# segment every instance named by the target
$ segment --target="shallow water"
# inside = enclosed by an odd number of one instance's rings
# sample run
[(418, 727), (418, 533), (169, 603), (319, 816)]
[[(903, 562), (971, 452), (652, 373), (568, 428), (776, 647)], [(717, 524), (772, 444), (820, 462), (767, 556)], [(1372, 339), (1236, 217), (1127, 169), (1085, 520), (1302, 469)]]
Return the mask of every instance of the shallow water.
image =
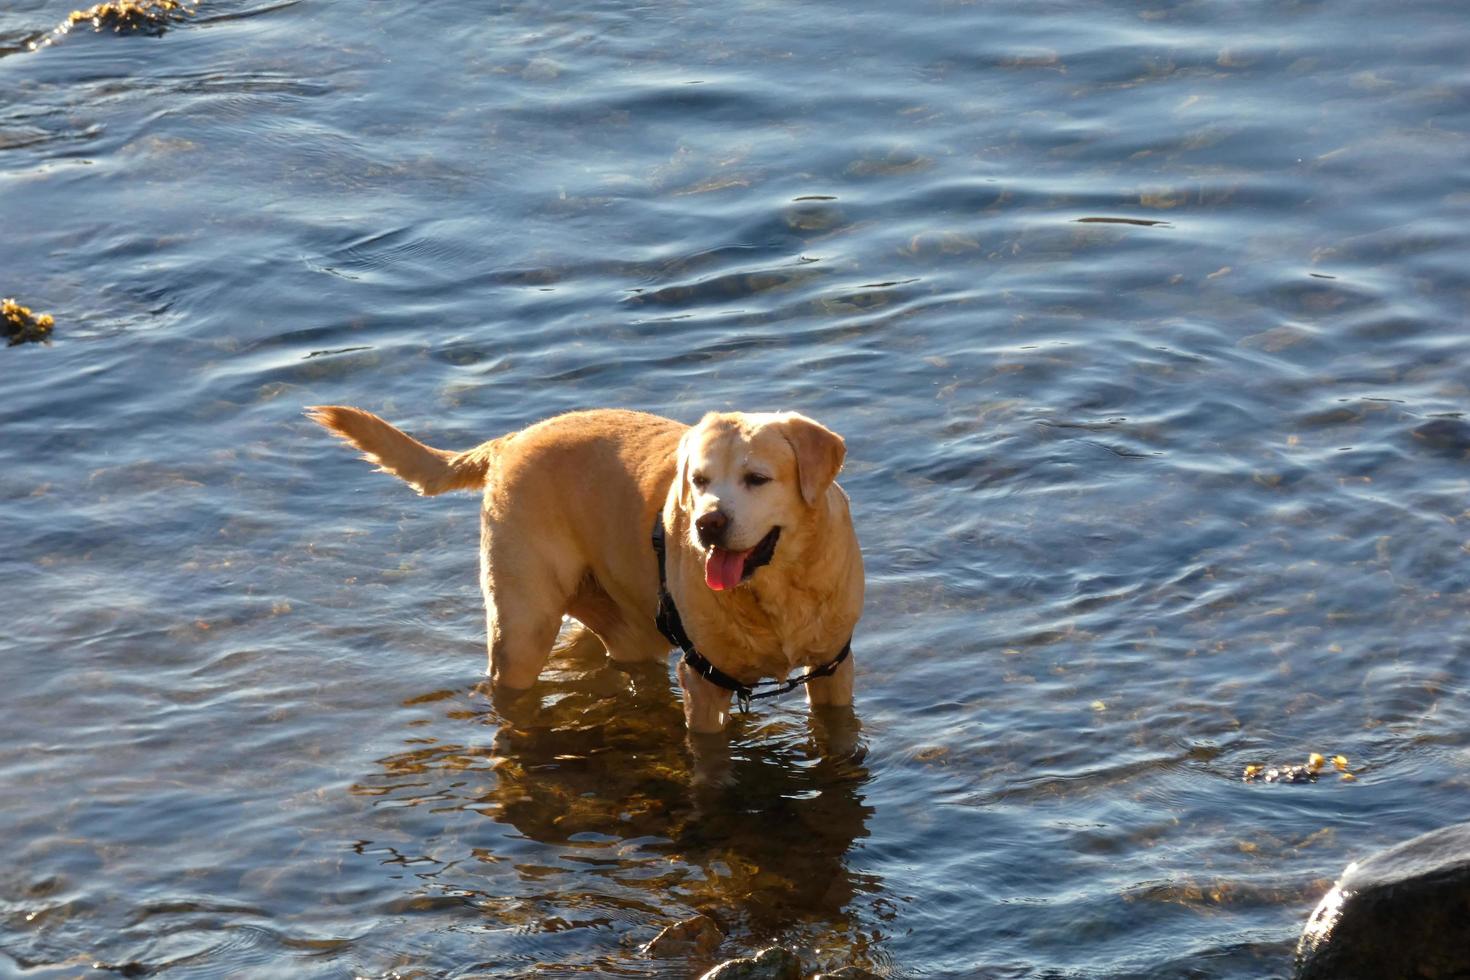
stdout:
[[(0, 10), (0, 292), (57, 318), (54, 344), (0, 349), (1, 784), (0, 973), (202, 976), (690, 976), (709, 961), (650, 960), (638, 948), (671, 920), (706, 910), (729, 931), (717, 959), (784, 942), (815, 967), (854, 963), (893, 977), (1282, 978), (1300, 923), (1346, 861), (1464, 816), (1470, 773), (1470, 375), (1469, 21), (1454, 2), (1247, 2), (839, 4), (364, 4), (219, 0), (158, 38), (72, 32), (32, 52), (71, 8), (53, 0), (20, 0)], [(760, 707), (735, 728), (731, 788), (696, 787), (669, 676), (564, 655), (542, 679), (539, 714), (504, 717), (478, 688), (484, 661), (472, 497), (421, 499), (355, 461), (299, 415), (322, 401), (364, 405), (435, 444), (458, 449), (566, 408), (627, 405), (692, 421), (708, 408), (800, 409), (843, 433), (870, 594), (855, 643), (863, 755), (842, 756), (796, 698)], [(1246, 764), (1300, 762), (1312, 751), (1346, 755), (1358, 778), (1292, 786), (1241, 783)]]

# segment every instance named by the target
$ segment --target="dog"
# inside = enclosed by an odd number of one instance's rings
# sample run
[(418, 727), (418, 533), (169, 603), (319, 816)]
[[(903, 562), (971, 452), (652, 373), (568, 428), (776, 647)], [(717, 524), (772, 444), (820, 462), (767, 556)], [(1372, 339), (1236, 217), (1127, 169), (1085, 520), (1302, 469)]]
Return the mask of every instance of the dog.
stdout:
[[(364, 453), (362, 457), (427, 496), (462, 489), (483, 493), (480, 558), (492, 692), (530, 689), (550, 655), (564, 616), (575, 618), (600, 639), (612, 660), (624, 663), (663, 661), (681, 639), (694, 648), (677, 666), (686, 722), (691, 733), (721, 733), (729, 722), (732, 692), (745, 701), (755, 683), (808, 667), (808, 705), (851, 706), (854, 668), (849, 641), (862, 612), (864, 581), (862, 558), (846, 495), (836, 481), (847, 451), (842, 437), (801, 414), (710, 413), (693, 427), (648, 413), (609, 409), (565, 413), (459, 453), (428, 447), (370, 412), (346, 406), (308, 407), (307, 416)], [(663, 606), (671, 604), (684, 635), (675, 639), (659, 628)], [(662, 555), (650, 540), (656, 525), (662, 528)]]

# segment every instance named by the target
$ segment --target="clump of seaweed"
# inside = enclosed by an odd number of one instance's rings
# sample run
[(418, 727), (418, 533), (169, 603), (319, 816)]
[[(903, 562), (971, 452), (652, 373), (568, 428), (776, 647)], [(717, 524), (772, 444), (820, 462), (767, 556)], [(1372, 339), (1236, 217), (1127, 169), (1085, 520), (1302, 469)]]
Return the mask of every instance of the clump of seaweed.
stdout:
[(173, 24), (193, 14), (200, 0), (104, 0), (88, 8), (71, 12), (63, 22), (47, 35), (30, 43), (29, 48), (34, 51), (57, 43), (75, 27), (89, 24), (97, 33), (109, 29), (114, 33), (138, 33), (153, 36), (160, 36)]
[(87, 9), (72, 11), (60, 29), (64, 32), (75, 26), (89, 23), (96, 31), (110, 29), (117, 33), (139, 32), (156, 35), (161, 34), (173, 23), (193, 13), (193, 5), (187, 0), (106, 0)]
[(36, 315), (28, 308), (21, 305), (11, 298), (0, 300), (0, 325), (7, 340), (7, 345), (12, 346), (27, 342), (39, 342), (49, 340), (54, 326), (53, 316), (46, 314)]
[[(1308, 761), (1305, 765), (1290, 765), (1275, 767), (1253, 764), (1246, 766), (1241, 779), (1246, 782), (1301, 783), (1316, 782), (1319, 774), (1328, 761), (1321, 753), (1310, 753)], [(1349, 769), (1348, 759), (1341, 755), (1336, 755), (1330, 760), (1343, 781), (1353, 781), (1357, 778)]]
[(183, 0), (108, 0), (85, 10), (74, 11), (68, 16), (67, 24), (74, 25), (90, 22), (95, 29), (100, 30), (109, 27), (119, 33), (133, 31), (148, 33), (162, 33), (169, 24), (193, 13), (192, 7)]

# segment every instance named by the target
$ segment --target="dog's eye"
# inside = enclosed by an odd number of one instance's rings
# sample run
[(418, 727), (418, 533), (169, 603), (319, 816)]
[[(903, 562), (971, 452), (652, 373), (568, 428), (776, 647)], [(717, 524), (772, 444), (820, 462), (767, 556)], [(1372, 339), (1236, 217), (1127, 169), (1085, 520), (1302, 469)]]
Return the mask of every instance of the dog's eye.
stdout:
[(747, 473), (744, 478), (745, 484), (749, 487), (758, 487), (771, 482), (771, 477), (758, 473)]
[(695, 488), (702, 491), (709, 486), (710, 481), (708, 477), (702, 473), (696, 473), (691, 476), (690, 481)]

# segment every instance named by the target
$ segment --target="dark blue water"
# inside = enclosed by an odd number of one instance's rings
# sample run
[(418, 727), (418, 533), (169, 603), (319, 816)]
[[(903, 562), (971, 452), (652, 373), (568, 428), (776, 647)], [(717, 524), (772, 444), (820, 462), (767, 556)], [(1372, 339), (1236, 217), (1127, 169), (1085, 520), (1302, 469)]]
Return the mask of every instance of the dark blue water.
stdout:
[[(1459, 4), (1342, 2), (505, 4), (209, 1), (160, 37), (50, 32), (72, 8), (52, 0), (12, 0), (0, 12), (0, 294), (56, 316), (55, 342), (0, 350), (0, 974), (689, 977), (714, 961), (650, 960), (638, 948), (667, 923), (704, 910), (729, 932), (714, 960), (782, 942), (814, 968), (856, 964), (895, 978), (1284, 978), (1299, 925), (1345, 862), (1464, 816), (1470, 776), (1470, 99), (1470, 21)], [(863, 756), (834, 754), (798, 699), (762, 707), (736, 726), (731, 788), (696, 787), (670, 680), (573, 655), (553, 661), (531, 717), (502, 717), (477, 687), (484, 664), (473, 497), (421, 499), (355, 461), (299, 415), (323, 401), (372, 408), (436, 445), (459, 449), (567, 408), (626, 405), (692, 421), (708, 409), (799, 409), (843, 433), (870, 592), (855, 645)], [(1295, 786), (1243, 784), (1246, 764), (1302, 762), (1311, 751), (1345, 755), (1356, 778)]]

